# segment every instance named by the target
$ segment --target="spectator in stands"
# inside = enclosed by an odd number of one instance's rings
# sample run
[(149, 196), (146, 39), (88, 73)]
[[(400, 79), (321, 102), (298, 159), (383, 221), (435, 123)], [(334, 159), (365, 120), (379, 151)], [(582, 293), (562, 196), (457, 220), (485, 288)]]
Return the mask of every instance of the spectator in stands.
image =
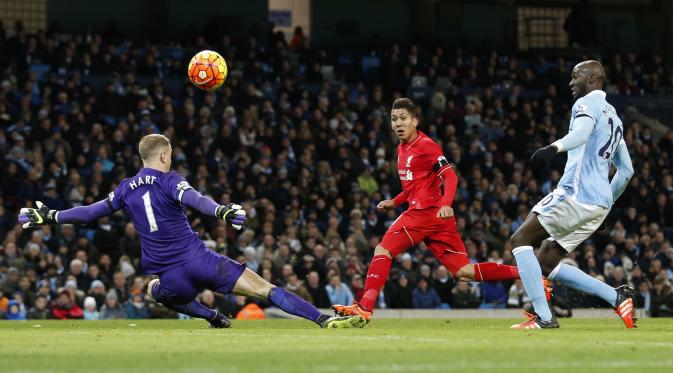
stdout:
[(69, 269), (68, 275), (73, 277), (76, 284), (77, 289), (84, 291), (88, 291), (90, 285), (90, 281), (88, 275), (83, 271), (84, 263), (79, 259), (73, 259), (70, 264)]
[(100, 311), (100, 320), (120, 319), (126, 317), (125, 311), (118, 299), (117, 292), (113, 289), (107, 292), (105, 304), (102, 307)]
[(441, 301), (435, 289), (429, 286), (429, 280), (426, 276), (421, 276), (418, 281), (416, 286), (412, 292), (412, 300), (413, 308), (419, 308), (430, 309), (439, 308)]
[[(17, 267), (10, 267), (7, 273), (7, 276), (2, 285), (1, 291), (4, 294), (10, 295), (19, 290), (19, 285), (20, 273)], [(8, 248), (15, 248), (16, 246), (12, 244), (5, 246), (6, 253)]]
[(71, 292), (63, 288), (59, 293), (55, 303), (52, 307), (52, 316), (57, 319), (65, 320), (70, 319), (81, 319), (83, 316), (83, 312), (81, 308), (75, 303), (74, 298)]
[(361, 275), (357, 273), (356, 273), (352, 275), (350, 287), (355, 299), (361, 299), (362, 296), (364, 292), (364, 283), (363, 279)]
[(91, 297), (86, 297), (84, 301), (84, 305), (83, 318), (86, 320), (99, 320), (100, 318), (100, 314), (97, 309), (97, 304), (95, 298)]
[(26, 320), (26, 311), (25, 306), (21, 300), (14, 299), (9, 301), (6, 314), (6, 320), (14, 320), (19, 321)]
[(50, 318), (51, 314), (51, 311), (48, 306), (48, 301), (46, 297), (42, 296), (38, 296), (35, 301), (34, 306), (29, 309), (27, 316), (28, 319), (42, 319), (42, 320)]
[(100, 280), (96, 280), (91, 283), (89, 293), (88, 291), (88, 296), (93, 298), (96, 302), (98, 310), (105, 302), (107, 292), (104, 283)]
[(285, 288), (310, 303), (314, 302), (309, 292), (302, 282), (298, 278), (298, 277), (294, 272), (288, 276), (288, 281)]
[(390, 308), (413, 308), (413, 291), (410, 284), (408, 279), (405, 274), (400, 274), (397, 279), (396, 284), (389, 287), (390, 290), (385, 292), (388, 294), (389, 300), (385, 301)]
[(480, 285), (482, 296), (482, 302), (480, 308), (488, 309), (497, 308), (506, 308), (508, 299), (505, 289), (501, 281), (496, 282), (484, 282), (480, 283)]
[(649, 313), (650, 313), (651, 309), (651, 305), (652, 295), (649, 288), (649, 282), (643, 281), (637, 284), (636, 293), (634, 297), (634, 306), (637, 308), (642, 309)]
[(433, 287), (437, 292), (439, 296), (442, 303), (442, 307), (445, 308), (449, 307), (451, 302), (451, 291), (454, 285), (454, 281), (450, 276), (448, 270), (442, 264), (435, 270), (434, 276)]
[(521, 281), (522, 280), (516, 280), (509, 290), (508, 294), (507, 303), (507, 307), (512, 308), (523, 308), (525, 304), (530, 303), (530, 299), (525, 292), (525, 290)]
[(113, 276), (113, 282), (111, 286), (111, 290), (115, 292), (117, 296), (117, 299), (128, 299), (128, 293), (126, 276), (121, 272), (115, 272)]
[(145, 319), (149, 318), (149, 312), (147, 304), (144, 298), (144, 294), (138, 291), (134, 291), (129, 300), (125, 303), (124, 307), (125, 313), (125, 318), (134, 319)]
[(257, 261), (256, 256), (256, 252), (255, 248), (251, 246), (247, 246), (243, 251), (246, 267), (255, 272), (257, 272), (259, 268), (259, 264)]
[(134, 266), (138, 267), (140, 263), (140, 257), (141, 253), (140, 242), (139, 239), (138, 240), (134, 225), (130, 222), (125, 224), (124, 229), (124, 235), (118, 240), (119, 244), (118, 252), (122, 255), (129, 257)]
[(480, 300), (475, 293), (475, 291), (470, 288), (467, 282), (459, 281), (452, 291), (452, 308), (475, 308), (479, 306)]
[(350, 289), (346, 285), (341, 282), (341, 277), (337, 274), (333, 274), (330, 278), (328, 283), (325, 287), (329, 300), (331, 304), (351, 304), (354, 299), (353, 295)]
[(672, 287), (664, 274), (660, 274), (653, 280), (653, 288), (651, 292), (651, 304), (650, 313), (652, 317), (673, 317), (673, 287)]
[(311, 271), (307, 276), (307, 289), (311, 297), (313, 305), (319, 308), (329, 308), (332, 304), (328, 295), (325, 287), (321, 285), (320, 280), (319, 274), (315, 271)]

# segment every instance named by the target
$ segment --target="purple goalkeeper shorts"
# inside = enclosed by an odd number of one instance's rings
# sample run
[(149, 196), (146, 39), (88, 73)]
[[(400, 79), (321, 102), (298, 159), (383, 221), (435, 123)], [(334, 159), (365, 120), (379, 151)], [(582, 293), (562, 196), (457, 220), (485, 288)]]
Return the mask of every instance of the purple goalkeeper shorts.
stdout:
[(179, 305), (190, 303), (195, 299), (198, 293), (205, 289), (227, 294), (232, 291), (238, 279), (246, 268), (245, 264), (240, 264), (227, 257), (209, 250), (206, 254), (184, 264), (161, 273), (159, 285), (155, 290), (154, 296), (158, 302)]

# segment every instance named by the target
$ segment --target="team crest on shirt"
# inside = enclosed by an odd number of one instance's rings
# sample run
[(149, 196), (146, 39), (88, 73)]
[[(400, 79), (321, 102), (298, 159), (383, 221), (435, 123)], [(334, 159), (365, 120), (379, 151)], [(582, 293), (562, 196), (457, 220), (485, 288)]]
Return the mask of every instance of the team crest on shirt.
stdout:
[(407, 158), (406, 164), (406, 168), (410, 168), (411, 166), (411, 162), (414, 155), (413, 154), (411, 155)]
[(192, 188), (189, 183), (185, 180), (178, 182), (177, 186), (176, 186), (178, 191), (182, 191), (183, 192), (188, 189)]

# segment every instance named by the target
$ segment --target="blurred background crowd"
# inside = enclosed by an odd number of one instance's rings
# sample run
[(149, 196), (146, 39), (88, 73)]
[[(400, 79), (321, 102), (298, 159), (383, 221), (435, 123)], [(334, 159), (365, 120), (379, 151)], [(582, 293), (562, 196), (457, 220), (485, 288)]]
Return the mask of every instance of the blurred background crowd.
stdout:
[[(225, 35), (209, 42), (198, 36), (180, 45), (137, 44), (113, 34), (66, 34), (53, 30), (29, 35), (19, 24), (6, 26), (0, 38), (0, 316), (7, 319), (78, 318), (91, 319), (177, 317), (144, 297), (139, 245), (133, 226), (122, 212), (88, 225), (64, 225), (24, 231), (17, 222), (17, 211), (39, 199), (52, 209), (65, 209), (102, 200), (124, 178), (134, 175), (142, 165), (136, 147), (143, 134), (162, 133), (172, 139), (175, 170), (183, 174), (194, 188), (221, 203), (242, 202), (251, 218), (240, 233), (214, 218), (188, 211), (193, 228), (211, 249), (241, 261), (272, 283), (286, 288), (322, 308), (360, 298), (369, 259), (387, 228), (404, 208), (381, 214), (374, 206), (401, 191), (396, 169), (396, 140), (389, 127), (389, 106), (394, 99), (405, 95), (417, 101), (420, 129), (438, 142), (461, 176), (453, 208), (471, 260), (514, 264), (508, 239), (539, 199), (552, 190), (559, 179), (566, 159), (561, 155), (544, 169), (534, 169), (526, 162), (532, 151), (566, 134), (572, 102), (567, 84), (573, 65), (587, 56), (543, 56), (506, 51), (472, 50), (436, 45), (410, 44), (352, 50), (331, 50), (312, 45), (299, 28), (291, 39), (270, 30), (263, 44), (255, 36), (236, 41)], [(567, 261), (613, 286), (631, 283), (637, 290), (637, 305), (653, 316), (673, 316), (673, 173), (673, 129), (657, 130), (640, 120), (624, 116), (625, 134), (636, 174), (610, 214), (604, 227), (567, 257)], [(384, 308), (522, 308), (528, 301), (520, 282), (456, 283), (422, 244), (397, 258), (378, 306)], [(670, 62), (655, 54), (622, 52), (600, 56), (608, 75), (608, 99), (626, 94), (646, 97), (673, 83)], [(204, 94), (186, 80), (187, 61), (197, 50), (212, 49), (221, 53), (229, 63), (230, 75), (222, 89)], [(607, 307), (601, 301), (555, 286), (554, 306), (559, 315), (567, 315), (573, 307)], [(204, 292), (200, 301), (234, 316), (247, 304), (247, 299)]]

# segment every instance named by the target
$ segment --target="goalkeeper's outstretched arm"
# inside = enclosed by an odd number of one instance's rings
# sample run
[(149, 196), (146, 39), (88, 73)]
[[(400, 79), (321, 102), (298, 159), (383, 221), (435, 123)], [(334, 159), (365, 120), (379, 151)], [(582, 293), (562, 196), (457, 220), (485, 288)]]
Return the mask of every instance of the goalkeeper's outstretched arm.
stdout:
[(211, 215), (223, 220), (232, 225), (236, 230), (240, 230), (246, 219), (246, 213), (240, 205), (230, 203), (226, 205), (220, 205), (207, 196), (203, 196), (191, 187), (180, 194), (180, 200), (182, 204), (193, 208), (206, 215)]
[(67, 210), (59, 211), (50, 209), (40, 201), (36, 201), (36, 208), (21, 208), (18, 222), (23, 223), (23, 228), (29, 228), (52, 224), (81, 223), (86, 223), (110, 215), (116, 211), (111, 208), (108, 198), (87, 206), (81, 206), (72, 208)]

